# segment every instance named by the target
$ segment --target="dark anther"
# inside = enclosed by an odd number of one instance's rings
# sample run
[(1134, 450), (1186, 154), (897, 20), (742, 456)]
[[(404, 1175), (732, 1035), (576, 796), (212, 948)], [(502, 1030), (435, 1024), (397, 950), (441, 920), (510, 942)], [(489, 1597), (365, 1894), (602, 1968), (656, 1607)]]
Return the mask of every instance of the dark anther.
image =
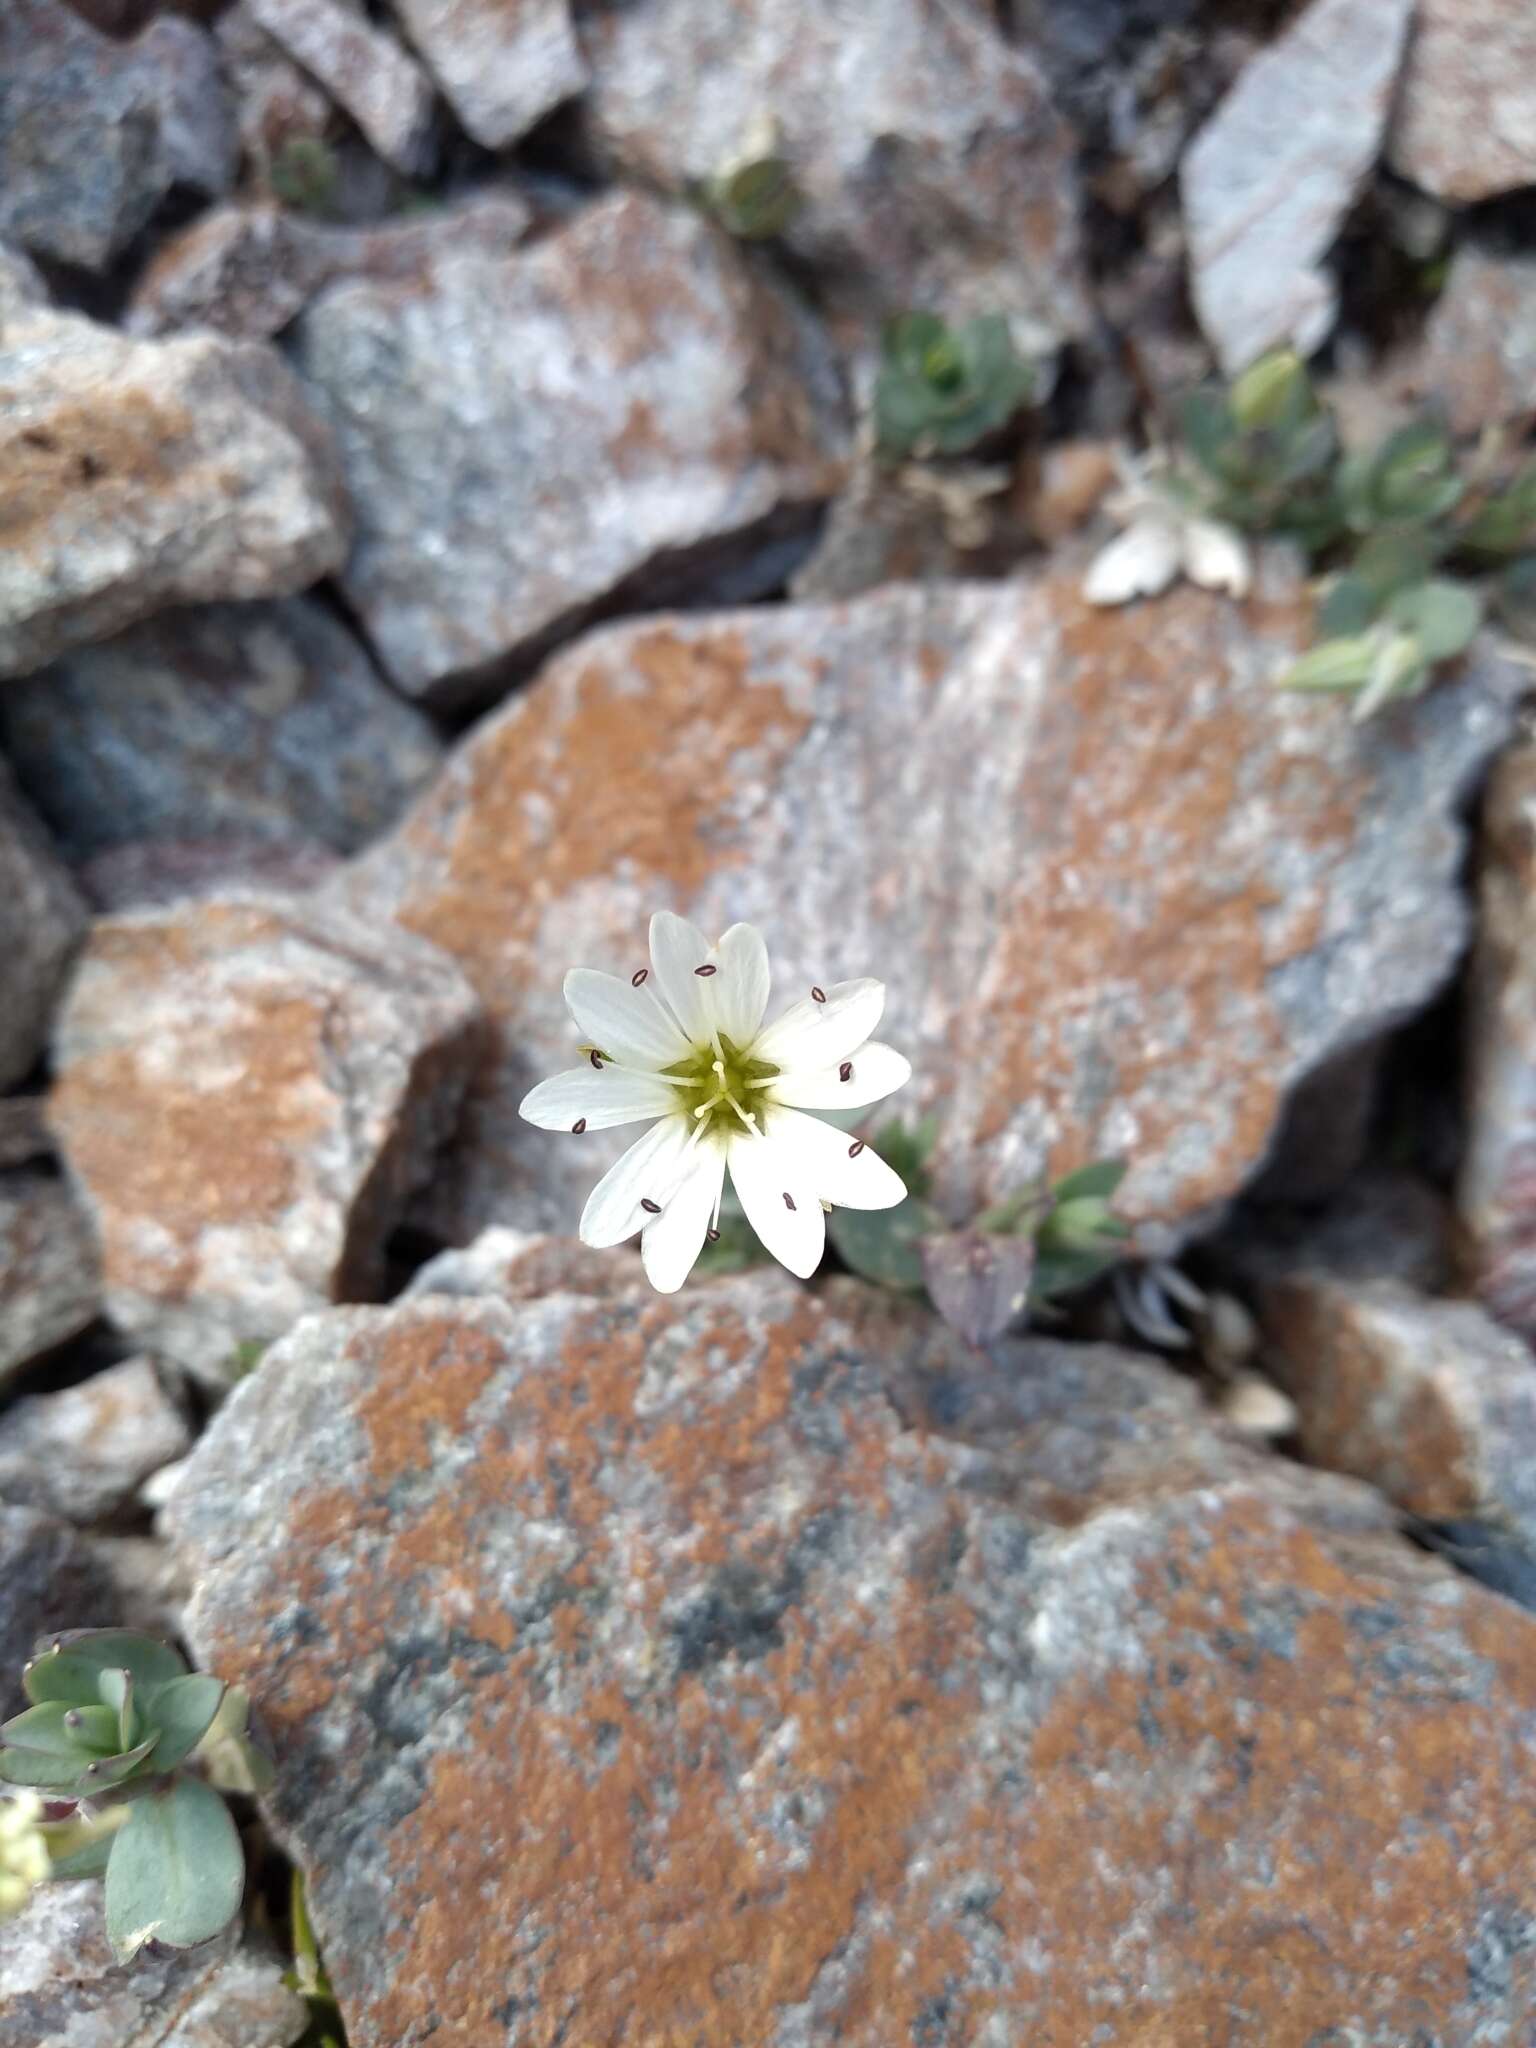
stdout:
[(721, 1232), (715, 1228), (711, 1228), (706, 1232), (707, 1240), (711, 1243), (715, 1243), (720, 1241)]
[(649, 970), (645, 967), (635, 972), (631, 979), (631, 986), (638, 989), (647, 979)]
[(648, 1198), (641, 1198), (641, 1208), (651, 1215), (661, 1214), (661, 1206)]
[(811, 990), (812, 999), (819, 1004), (823, 1004), (828, 1000), (825, 992), (820, 986), (813, 986)]
[(601, 1070), (603, 1062), (603, 1055), (595, 1048), (590, 1051), (589, 1057), (590, 1062), (594, 1069)]
[(790, 1193), (786, 1192), (782, 1195), (787, 1209), (791, 1211), (795, 1211), (796, 1205), (794, 1200)]
[(860, 1155), (865, 1148), (865, 1141), (857, 1140), (850, 1146), (848, 1154), (849, 1158), (855, 1158)]
[(572, 1133), (578, 1135), (583, 1134), (587, 1128), (587, 1118), (581, 1117), (572, 1125)]
[(716, 974), (718, 970), (716, 964), (707, 963), (694, 969), (696, 976), (703, 978), (707, 978)]
[(846, 1083), (851, 1082), (853, 1071), (852, 1061), (844, 1061), (839, 1068), (839, 1078), (841, 1082)]

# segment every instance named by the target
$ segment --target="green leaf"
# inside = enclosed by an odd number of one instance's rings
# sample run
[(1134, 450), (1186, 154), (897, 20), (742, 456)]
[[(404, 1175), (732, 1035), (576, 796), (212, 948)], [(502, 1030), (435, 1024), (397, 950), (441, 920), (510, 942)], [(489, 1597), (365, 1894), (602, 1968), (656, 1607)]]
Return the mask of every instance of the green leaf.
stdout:
[(117, 1722), (117, 1738), (113, 1748), (124, 1752), (132, 1746), (136, 1732), (135, 1724), (134, 1683), (130, 1672), (119, 1667), (110, 1667), (99, 1672), (98, 1689), (102, 1702), (114, 1712)]
[(909, 1195), (906, 1200), (891, 1209), (874, 1211), (834, 1208), (827, 1218), (827, 1232), (835, 1249), (850, 1270), (879, 1285), (900, 1291), (920, 1292), (925, 1284), (921, 1240), (943, 1226), (919, 1196)]
[[(69, 1656), (72, 1666), (77, 1660), (93, 1665), (97, 1671), (115, 1667), (127, 1670), (138, 1684), (149, 1687), (186, 1674), (186, 1661), (164, 1641), (135, 1632), (120, 1630), (82, 1630), (42, 1639), (37, 1646), (37, 1662), (29, 1669), (36, 1673), (47, 1663), (54, 1645), (60, 1646), (60, 1654)], [(100, 1697), (94, 1680), (89, 1697), (93, 1701)]]
[(1363, 634), (1375, 620), (1380, 602), (1365, 580), (1353, 574), (1344, 574), (1330, 583), (1317, 612), (1317, 630), (1321, 639), (1339, 639)]
[(1501, 573), (1494, 587), (1494, 603), (1500, 619), (1509, 630), (1524, 641), (1536, 643), (1536, 556), (1526, 556), (1512, 563)]
[(40, 1749), (8, 1746), (0, 1750), (0, 1780), (84, 1797), (104, 1791), (137, 1775), (155, 1748), (154, 1736), (126, 1753), (97, 1759), (77, 1753), (72, 1757)]
[(1117, 1191), (1129, 1169), (1129, 1161), (1119, 1158), (1106, 1158), (1091, 1163), (1069, 1174), (1052, 1186), (1051, 1193), (1056, 1203), (1060, 1204), (1085, 1197), (1109, 1200)]
[(1311, 387), (1303, 361), (1293, 349), (1278, 349), (1266, 354), (1239, 376), (1230, 389), (1229, 402), (1233, 418), (1242, 431), (1283, 428), (1296, 424), (1312, 402)]
[(1481, 623), (1482, 609), (1478, 595), (1466, 585), (1446, 579), (1433, 579), (1423, 584), (1398, 593), (1389, 602), (1388, 615), (1417, 641), (1424, 658), (1432, 664), (1459, 655), (1470, 645)]
[(114, 1840), (106, 1874), (105, 1903), (108, 1936), (118, 1960), (126, 1963), (151, 1939), (176, 1948), (190, 1948), (219, 1934), (240, 1909), (246, 1868), (239, 1835), (221, 1797), (199, 1779), (185, 1775), (133, 1802), (128, 1820)]
[(209, 1674), (190, 1674), (164, 1685), (153, 1698), (151, 1719), (160, 1736), (155, 1758), (157, 1771), (168, 1771), (181, 1762), (196, 1746), (213, 1723), (227, 1690), (223, 1681)]
[[(111, 1836), (92, 1840), (79, 1849), (65, 1854), (55, 1854), (50, 1844), (50, 1875), (56, 1879), (80, 1879), (101, 1877), (104, 1873), (111, 1853), (112, 1843)], [(43, 1831), (46, 1839), (48, 1830), (45, 1824)]]
[(1276, 678), (1276, 688), (1312, 692), (1349, 692), (1363, 687), (1370, 677), (1377, 654), (1376, 643), (1370, 635), (1327, 641), (1311, 649)]
[(48, 1702), (29, 1708), (0, 1726), (0, 1744), (19, 1746), (75, 1759), (78, 1764), (90, 1760), (88, 1755), (82, 1757), (83, 1739), (69, 1726), (67, 1717), (78, 1710), (62, 1702)]
[(1045, 1303), (1085, 1287), (1119, 1262), (1121, 1254), (1114, 1246), (1091, 1250), (1055, 1250), (1042, 1246), (1037, 1249), (1036, 1267), (1031, 1288), (1031, 1301)]

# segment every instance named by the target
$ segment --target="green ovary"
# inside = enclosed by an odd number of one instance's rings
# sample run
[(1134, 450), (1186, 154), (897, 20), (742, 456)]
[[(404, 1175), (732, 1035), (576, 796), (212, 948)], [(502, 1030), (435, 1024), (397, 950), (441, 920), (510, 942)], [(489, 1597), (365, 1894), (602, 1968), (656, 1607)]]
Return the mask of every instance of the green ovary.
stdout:
[[(679, 1100), (692, 1125), (701, 1124), (710, 1135), (747, 1128), (745, 1118), (760, 1114), (763, 1091), (757, 1084), (777, 1076), (780, 1070), (770, 1063), (749, 1057), (721, 1033), (718, 1055), (713, 1045), (697, 1046), (686, 1058), (663, 1070), (665, 1078), (680, 1083)], [(724, 1071), (716, 1071), (717, 1058)]]

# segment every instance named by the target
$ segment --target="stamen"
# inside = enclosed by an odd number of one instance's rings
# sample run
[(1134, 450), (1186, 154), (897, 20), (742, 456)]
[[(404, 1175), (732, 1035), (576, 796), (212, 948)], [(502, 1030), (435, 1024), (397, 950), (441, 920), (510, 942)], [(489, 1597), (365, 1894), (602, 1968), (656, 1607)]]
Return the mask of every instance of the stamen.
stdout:
[(654, 1215), (659, 1215), (662, 1207), (649, 1198), (642, 1198), (640, 1205), (645, 1212)]
[(631, 986), (638, 989), (647, 980), (649, 969), (643, 967), (631, 977)]
[(601, 1052), (594, 1048), (589, 1054), (590, 1062), (594, 1069), (601, 1071), (604, 1057)]
[(848, 1154), (850, 1159), (858, 1157), (866, 1147), (864, 1140), (857, 1140), (850, 1146)]
[(820, 986), (813, 986), (811, 990), (811, 996), (813, 1000), (819, 1004), (824, 1004), (828, 1000), (825, 992)]
[(587, 1130), (587, 1118), (581, 1117), (572, 1125), (572, 1133), (576, 1135), (581, 1135)]
[(707, 978), (713, 976), (719, 971), (715, 964), (707, 963), (698, 967), (694, 971), (699, 978)]
[(852, 1061), (844, 1061), (839, 1068), (839, 1080), (845, 1084), (851, 1081), (853, 1073)]
[(792, 1196), (788, 1191), (783, 1192), (783, 1198), (786, 1208), (792, 1212), (796, 1210), (796, 1204)]

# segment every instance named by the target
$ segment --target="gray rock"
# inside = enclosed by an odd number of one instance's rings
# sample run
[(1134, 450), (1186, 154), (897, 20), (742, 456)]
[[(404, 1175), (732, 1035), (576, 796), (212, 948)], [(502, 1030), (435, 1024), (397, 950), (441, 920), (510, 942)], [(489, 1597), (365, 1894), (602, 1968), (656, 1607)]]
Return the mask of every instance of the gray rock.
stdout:
[(328, 610), (307, 598), (264, 604), (216, 606), (164, 614), (103, 645), (79, 650), (48, 669), (0, 689), (0, 742), (71, 860), (79, 862), (133, 841), (237, 839), (249, 844), (315, 842), (349, 853), (377, 834), (433, 776), (442, 751), (429, 722), (382, 685), (359, 643)]
[(475, 250), (443, 255), (418, 282), (339, 284), (294, 329), (294, 360), (340, 443), (359, 530), (341, 582), (393, 679), (411, 695), (459, 696), (494, 689), (510, 662), (523, 662), (604, 606), (649, 604), (669, 589), (752, 595), (783, 580), (787, 543), (807, 534), (816, 507), (834, 488), (841, 434), (829, 361), (810, 326), (702, 219), (634, 194), (605, 200), (523, 255), (498, 259)]
[(308, 2016), (304, 2001), (282, 1983), (282, 1964), (273, 1951), (255, 1942), (242, 1946), (238, 1928), (195, 1950), (179, 1953), (150, 1946), (128, 1969), (115, 1964), (104, 1930), (101, 1884), (92, 1880), (40, 1886), (22, 1915), (6, 1927), (6, 1966), (0, 1986), (0, 2048), (290, 2048), (304, 2030)]
[(18, 248), (0, 244), (0, 323), (5, 322), (20, 309), (48, 305), (49, 295), (46, 285), (31, 260)]
[(133, 340), (76, 315), (22, 308), (0, 323), (0, 456), (8, 479), (7, 545), (0, 557), (0, 677), (28, 672), (75, 645), (102, 638), (169, 604), (291, 594), (338, 565), (346, 546), (344, 499), (330, 439), (306, 409), (292, 375), (271, 349), (209, 336), (160, 342)]
[(1466, 1000), (1466, 1135), (1455, 1202), (1470, 1279), (1494, 1315), (1536, 1340), (1536, 743), (1528, 740), (1509, 751), (1496, 768), (1485, 800), (1479, 892), (1479, 919)]
[(237, 1367), (236, 1346), (278, 1335), (302, 1312), (330, 1300), (367, 1298), (383, 1281), (385, 1239), (456, 1121), (479, 1013), (472, 991), (452, 963), (427, 943), (301, 904), (251, 894), (122, 915), (95, 925), (56, 1033), (50, 1119), (72, 1174), (93, 1212), (102, 1238), (106, 1295), (113, 1319), (155, 1351), (215, 1384)]
[(0, 1386), (18, 1370), (79, 1334), (101, 1313), (102, 1301), (99, 1253), (87, 1214), (69, 1189), (54, 1176), (35, 1169), (0, 1174)]
[(1297, 1405), (1301, 1446), (1309, 1462), (1367, 1479), (1401, 1507), (1428, 1520), (1486, 1519), (1536, 1546), (1536, 1360), (1521, 1339), (1502, 1329), (1472, 1302), (1429, 1299), (1401, 1282), (1332, 1271), (1325, 1258), (1302, 1249), (1296, 1265), (1259, 1288), (1257, 1304), (1271, 1371)]
[[(1494, 1926), (1524, 1925), (1536, 1622), (1404, 1546), (1370, 1490), (1252, 1453), (1202, 1415), (1194, 1390), (1145, 1356), (1038, 1341), (974, 1355), (925, 1312), (844, 1281), (813, 1293), (767, 1271), (700, 1284), (683, 1297), (444, 1300), (331, 1312), (301, 1323), (213, 1419), (167, 1512), (196, 1584), (188, 1632), (203, 1658), (254, 1687), (281, 1759), (269, 1817), (309, 1875), (317, 1926), (355, 2048), (440, 2037), (733, 2042), (744, 2048), (1207, 2039), (1234, 2014), (1284, 2014), (1287, 2040), (1320, 2041), (1333, 2029), (1370, 2048), (1512, 2036), (1536, 1995), (1536, 1953), (1504, 1939), (1497, 1974), (1474, 1969)], [(1275, 1935), (1348, 1920), (1348, 1946)]]
[(84, 1526), (110, 1519), (133, 1505), (140, 1487), (154, 1472), (186, 1454), (192, 1440), (185, 1416), (167, 1394), (150, 1359), (137, 1356), (58, 1392), (25, 1396), (0, 1413), (0, 1500), (43, 1508), (65, 1520)]
[(456, 955), (488, 1004), (496, 1029), (457, 1151), (431, 1190), (435, 1223), (456, 1243), (492, 1221), (569, 1231), (608, 1154), (609, 1134), (540, 1134), (516, 1116), (524, 1090), (573, 1056), (560, 982), (573, 964), (629, 972), (641, 962), (649, 914), (673, 906), (715, 933), (742, 917), (765, 931), (778, 1003), (817, 983), (871, 973), (889, 985), (882, 1035), (911, 1056), (916, 1078), (893, 1110), (939, 1112), (936, 1194), (957, 1220), (1035, 1179), (1109, 1155), (1131, 1158), (1121, 1200), (1148, 1250), (1170, 1246), (1240, 1187), (1266, 1157), (1288, 1088), (1318, 1066), (1409, 1015), (1447, 978), (1465, 943), (1463, 795), (1507, 734), (1522, 678), (1484, 645), (1453, 684), (1364, 729), (1341, 707), (1274, 691), (1274, 673), (1312, 634), (1310, 602), (1276, 565), (1245, 608), (1186, 588), (1135, 611), (1094, 612), (1073, 569), (1010, 584), (889, 588), (846, 603), (659, 618), (591, 635), (471, 736), (406, 822), (337, 884), (366, 917), (393, 916)]
[(710, 0), (596, 0), (581, 14), (582, 42), (594, 76), (587, 104), (595, 135), (610, 160), (629, 174), (683, 193), (737, 155), (754, 124), (771, 112), (805, 206), (782, 239), (817, 271), (822, 289), (836, 303), (861, 318), (925, 305), (958, 316), (996, 311), (1010, 316), (1024, 345), (1048, 348), (1086, 325), (1073, 140), (1032, 60), (1007, 45), (982, 8), (917, 0), (752, 0), (723, 11)]
[(569, 0), (390, 0), (403, 29), (433, 73), (466, 132), (487, 149), (499, 150), (513, 143), (546, 114), (581, 90), (587, 76), (572, 26)]
[(86, 1551), (111, 1588), (122, 1626), (167, 1640), (177, 1641), (183, 1633), (185, 1611), (191, 1588), (169, 1544), (159, 1537), (98, 1530), (84, 1533)]
[(0, 1098), (0, 1169), (29, 1164), (52, 1158), (54, 1147), (45, 1122), (43, 1099), (40, 1095), (19, 1095)]
[(35, 817), (19, 795), (9, 769), (0, 760), (0, 957), (4, 962), (4, 976), (0, 983), (0, 1088), (10, 1087), (27, 1075), (42, 1053), (54, 1004), (87, 921), (87, 910)]
[(1472, 436), (1489, 427), (1522, 432), (1536, 416), (1536, 257), (1464, 242), (1454, 254), (1446, 280), (1407, 367), (1406, 383), (1415, 396), (1440, 399), (1456, 432)]
[(325, 143), (340, 124), (331, 101), (310, 76), (259, 26), (248, 0), (237, 0), (219, 16), (215, 32), (224, 69), (236, 93), (238, 127), (248, 165), (259, 185), (267, 185), (274, 165), (288, 143)]
[(349, 275), (396, 281), (419, 278), (445, 249), (475, 247), (489, 254), (508, 254), (522, 241), (532, 222), (532, 209), (513, 189), (494, 186), (447, 210), (428, 212), (367, 229), (327, 225), (266, 202), (239, 202), (213, 209), (163, 244), (133, 292), (127, 323), (131, 332), (156, 335), (204, 326), (241, 338), (265, 339), (285, 329), (325, 286)]
[(1309, 354), (1331, 331), (1338, 307), (1334, 282), (1320, 266), (1380, 152), (1414, 0), (1312, 0), (1303, 14), (1251, 62), (1182, 158), (1181, 183), (1196, 311), (1227, 375), (1235, 374), (1268, 349), (1286, 342)]
[[(21, 1669), (39, 1636), (67, 1627), (116, 1625), (118, 1619), (109, 1584), (75, 1530), (33, 1508), (0, 1503), (0, 1717), (8, 1717), (26, 1704), (20, 1688)], [(9, 1985), (10, 1939), (7, 1935), (5, 1985)], [(39, 2036), (27, 2036), (26, 2048), (34, 2048)]]
[(335, 0), (247, 0), (252, 19), (349, 114), (380, 156), (405, 176), (417, 176), (428, 168), (433, 151), (434, 92), (420, 68), (389, 35), (374, 27), (365, 16)]
[(111, 913), (167, 905), (248, 888), (304, 898), (332, 876), (341, 862), (338, 854), (316, 842), (295, 838), (280, 841), (223, 834), (213, 839), (139, 841), (116, 846), (84, 862), (77, 872), (79, 883), (94, 908)]
[(44, 257), (92, 271), (105, 270), (143, 228), (174, 183), (211, 193), (228, 189), (234, 169), (230, 112), (205, 33), (186, 21), (155, 23), (136, 44), (121, 44), (99, 34), (60, 0), (9, 0), (0, 17), (0, 232)]
[(1437, 197), (1457, 203), (1475, 201), (1536, 183), (1536, 17), (1524, 0), (1417, 0), (1415, 29), (1389, 142), (1388, 161), (1395, 171)]

